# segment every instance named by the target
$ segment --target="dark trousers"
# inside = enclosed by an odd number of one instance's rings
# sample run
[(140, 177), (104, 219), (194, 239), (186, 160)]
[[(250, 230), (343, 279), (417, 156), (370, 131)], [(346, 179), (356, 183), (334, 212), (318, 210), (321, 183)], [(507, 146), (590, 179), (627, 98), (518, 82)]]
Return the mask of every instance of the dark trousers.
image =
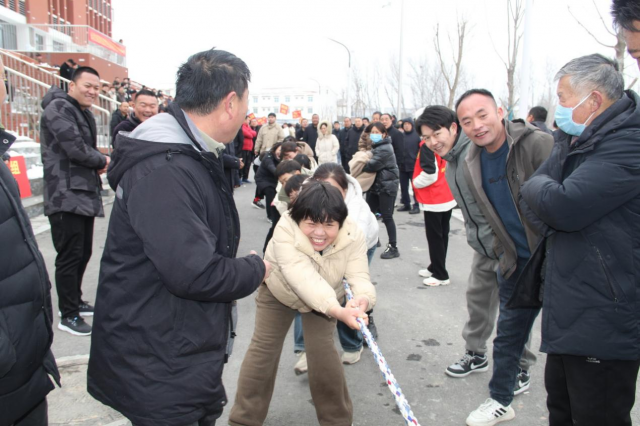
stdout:
[(351, 161), (352, 157), (349, 153), (346, 152), (346, 149), (343, 153), (341, 149), (341, 163), (346, 173), (350, 173), (349, 161)]
[(271, 204), (277, 195), (275, 187), (266, 187), (262, 189), (262, 193), (265, 197), (265, 208), (268, 218), (274, 222), (274, 218), (277, 213), (277, 208)]
[(57, 253), (55, 264), (55, 279), (59, 302), (59, 309), (63, 318), (72, 318), (79, 315), (79, 306), (81, 302), (82, 292), (81, 288), (84, 272), (92, 254), (92, 247), (94, 223), (95, 218), (66, 212), (62, 212), (49, 215), (53, 243)]
[(450, 278), (446, 269), (446, 258), (448, 247), (450, 224), (452, 209), (445, 212), (438, 212), (424, 211), (424, 216), (426, 235), (429, 250), (430, 264), (427, 269), (432, 273), (433, 277), (439, 280), (445, 280)]
[(580, 356), (549, 354), (547, 358), (545, 370), (545, 386), (548, 394), (547, 405), (550, 414), (549, 426), (632, 426), (632, 421), (630, 412), (634, 404), (636, 392), (636, 385), (640, 364), (640, 360), (630, 361), (602, 360)]
[[(216, 424), (217, 419), (222, 416), (222, 411), (221, 411), (210, 414), (202, 418), (197, 421), (183, 426), (215, 426)], [(132, 424), (132, 426), (137, 426), (134, 424)]]
[(253, 151), (249, 150), (242, 150), (241, 157), (243, 161), (244, 165), (243, 169), (240, 170), (240, 178), (243, 180), (248, 180), (254, 155)]
[[(413, 171), (408, 172), (400, 171), (400, 178), (401, 200), (401, 205), (411, 208), (411, 198), (409, 192), (409, 186), (411, 181), (413, 177)], [(417, 199), (415, 197), (415, 192), (414, 194), (414, 205), (418, 205)]]
[(395, 247), (397, 244), (396, 226), (393, 218), (394, 206), (397, 194), (390, 195), (385, 193), (375, 194), (369, 191), (367, 200), (372, 212), (379, 212), (382, 216), (382, 220), (386, 227), (390, 244)]
[(263, 249), (263, 253), (266, 253), (266, 249), (268, 244), (272, 237), (276, 226), (281, 216), (277, 209), (274, 207), (271, 213), (271, 217), (272, 223), (267, 235), (265, 239), (265, 241)]
[[(255, 199), (262, 199), (264, 195), (262, 193), (259, 189), (257, 184), (256, 183)], [(259, 166), (253, 165), (254, 177), (254, 181), (256, 176), (259, 168)]]
[(48, 408), (46, 398), (45, 398), (21, 418), (14, 422), (12, 426), (48, 426)]

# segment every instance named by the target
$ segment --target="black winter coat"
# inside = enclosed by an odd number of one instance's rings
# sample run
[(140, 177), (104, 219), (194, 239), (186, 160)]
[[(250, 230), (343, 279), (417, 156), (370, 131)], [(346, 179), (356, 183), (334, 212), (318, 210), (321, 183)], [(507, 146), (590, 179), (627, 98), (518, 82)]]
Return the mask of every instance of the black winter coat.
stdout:
[(406, 172), (413, 173), (417, 158), (418, 153), (420, 149), (420, 144), (421, 140), (415, 128), (414, 121), (410, 118), (402, 119), (404, 127), (404, 123), (410, 123), (412, 127), (412, 131), (404, 133), (404, 156), (403, 167), (399, 170)]
[[(225, 148), (224, 153), (222, 157), (225, 176), (227, 182), (229, 187), (232, 194), (236, 185), (240, 185), (239, 175), (238, 171), (240, 168), (240, 161), (236, 154), (236, 144), (237, 136), (232, 143), (225, 144)], [(240, 132), (242, 135), (242, 128)]]
[(318, 129), (311, 124), (309, 124), (305, 130), (303, 136), (302, 140), (308, 144), (314, 153), (315, 153), (315, 149), (318, 136)]
[(375, 194), (383, 193), (393, 196), (397, 194), (399, 182), (399, 171), (397, 165), (390, 138), (388, 137), (376, 144), (373, 144), (372, 157), (363, 167), (364, 172), (376, 173), (376, 177), (370, 191)]
[(89, 217), (104, 216), (101, 194), (102, 184), (98, 171), (106, 166), (106, 157), (97, 150), (97, 136), (95, 119), (89, 109), (82, 110), (78, 102), (56, 86), (52, 87), (42, 100), (43, 113), (41, 119), (41, 152), (44, 172), (44, 211), (47, 216), (60, 212), (68, 212)]
[[(60, 386), (60, 380), (55, 361), (50, 349), (53, 338), (50, 284), (44, 260), (38, 248), (29, 219), (22, 206), (16, 181), (6, 165), (0, 162), (0, 254), (0, 326), (0, 426), (8, 426), (24, 415), (45, 397), (54, 387), (48, 375), (52, 375)], [(0, 156), (6, 152), (16, 138), (0, 130)]]
[(386, 130), (388, 131), (388, 135), (391, 139), (391, 142), (395, 156), (397, 165), (399, 170), (403, 170), (404, 166), (404, 153), (405, 149), (404, 142), (404, 134), (397, 129), (393, 126)]
[(348, 155), (348, 151), (346, 143), (347, 141), (347, 136), (350, 130), (353, 126), (348, 127), (350, 128), (343, 128), (338, 132), (337, 137), (339, 142), (340, 148), (340, 154), (343, 155)]
[(276, 176), (276, 168), (280, 161), (271, 152), (267, 152), (263, 159), (255, 176), (255, 180), (259, 191), (263, 191), (263, 190), (268, 187), (277, 188), (278, 180)]
[(222, 409), (227, 400), (221, 378), (230, 329), (232, 302), (252, 294), (262, 281), (265, 271), (263, 260), (256, 255), (235, 259), (240, 237), (240, 223), (234, 200), (226, 185), (221, 158), (203, 150), (180, 107), (174, 102), (169, 108), (169, 113), (156, 116), (141, 125), (148, 129), (172, 115), (176, 120), (177, 133), (171, 134), (179, 142), (187, 138), (192, 144), (135, 140), (121, 135), (121, 148), (115, 151), (113, 166), (109, 171), (109, 183), (116, 193), (101, 265), (96, 301), (88, 375), (88, 391), (96, 399), (122, 413), (135, 424), (143, 426), (170, 426), (190, 424), (207, 415)]
[(346, 141), (348, 156), (353, 157), (358, 150), (359, 141), (363, 131), (364, 131), (365, 127), (364, 125), (358, 128), (354, 125), (352, 125), (346, 137)]
[(559, 130), (551, 156), (521, 188), (521, 209), (527, 218), (547, 228), (546, 265), (544, 272), (544, 288), (542, 318), (542, 351), (551, 354), (565, 354), (609, 360), (640, 360), (640, 100), (636, 93), (629, 91), (590, 124), (572, 146), (572, 137)]
[(110, 127), (111, 135), (115, 135), (115, 129), (122, 121), (126, 120), (128, 116), (123, 116), (119, 109), (116, 109), (116, 110), (112, 112), (112, 118), (110, 123)]
[(119, 132), (132, 132), (137, 126), (141, 124), (141, 121), (132, 113), (124, 120), (118, 125), (116, 127), (112, 135), (112, 145), (115, 150), (116, 147), (116, 137)]

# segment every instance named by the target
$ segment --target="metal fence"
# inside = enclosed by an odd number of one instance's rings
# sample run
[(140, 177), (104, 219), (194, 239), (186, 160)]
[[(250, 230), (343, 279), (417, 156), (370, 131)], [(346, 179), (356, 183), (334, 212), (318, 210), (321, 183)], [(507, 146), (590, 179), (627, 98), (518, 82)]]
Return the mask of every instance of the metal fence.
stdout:
[[(7, 99), (0, 109), (2, 122), (6, 129), (14, 132), (21, 136), (25, 136), (40, 143), (40, 120), (42, 112), (41, 101), (49, 90), (51, 85), (41, 81), (5, 66), (5, 79), (4, 83), (7, 91)], [(94, 104), (92, 111), (95, 117), (97, 126), (97, 141), (98, 147), (106, 151), (110, 151), (111, 134), (110, 129), (111, 111)]]

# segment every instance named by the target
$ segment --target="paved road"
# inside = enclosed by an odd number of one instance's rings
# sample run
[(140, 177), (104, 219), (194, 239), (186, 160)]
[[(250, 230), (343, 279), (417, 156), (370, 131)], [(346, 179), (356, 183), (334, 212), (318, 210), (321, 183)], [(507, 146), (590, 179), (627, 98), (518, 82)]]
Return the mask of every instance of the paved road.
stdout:
[[(465, 291), (473, 251), (466, 244), (463, 224), (458, 220), (452, 219), (448, 264), (452, 283), (449, 287), (425, 288), (416, 272), (428, 265), (428, 254), (422, 215), (395, 213), (401, 258), (392, 260), (379, 260), (380, 248), (372, 265), (371, 274), (378, 291), (378, 304), (375, 311), (375, 320), (380, 334), (379, 345), (421, 425), (464, 425), (465, 417), (489, 396), (487, 387), (491, 373), (472, 375), (463, 379), (451, 379), (444, 374), (445, 367), (463, 355), (464, 347), (460, 333), (466, 317)], [(86, 362), (90, 344), (90, 338), (73, 336), (56, 330), (52, 351), (61, 364), (63, 386), (49, 395), (51, 425), (97, 425), (124, 426), (129, 424), (122, 416), (92, 399), (86, 392)], [(366, 349), (359, 364), (345, 367), (355, 414), (354, 425), (400, 425), (404, 423), (370, 353)], [(295, 362), (291, 330), (282, 356), (275, 391), (266, 425), (279, 426), (317, 424), (306, 376), (296, 377), (292, 369)], [(535, 426), (548, 424), (543, 381), (544, 354), (538, 353), (540, 342), (540, 328), (538, 320), (534, 326), (533, 347), (539, 358), (538, 363), (532, 370), (531, 390), (515, 398), (513, 404), (517, 417), (508, 425)], [(242, 222), (242, 238), (239, 254), (246, 254), (253, 249), (260, 252), (269, 226), (264, 211), (250, 207), (254, 186), (248, 185), (237, 190), (235, 196)], [(253, 296), (239, 302), (240, 323), (233, 356), (225, 369), (224, 380), (229, 398), (233, 402), (240, 365), (252, 334), (255, 312)], [(90, 301), (95, 300), (99, 264), (111, 209), (109, 204), (106, 209), (107, 218), (96, 220), (93, 256), (85, 274), (84, 297)], [(53, 249), (49, 230), (38, 235), (38, 242), (46, 260), (49, 273), (53, 277), (55, 253)], [(640, 410), (637, 405), (633, 413), (636, 424), (640, 422)], [(386, 231), (381, 224), (381, 243), (387, 242)], [(218, 424), (226, 424), (228, 408)], [(42, 231), (42, 218), (34, 221)], [(57, 300), (55, 289), (52, 293), (55, 307)]]

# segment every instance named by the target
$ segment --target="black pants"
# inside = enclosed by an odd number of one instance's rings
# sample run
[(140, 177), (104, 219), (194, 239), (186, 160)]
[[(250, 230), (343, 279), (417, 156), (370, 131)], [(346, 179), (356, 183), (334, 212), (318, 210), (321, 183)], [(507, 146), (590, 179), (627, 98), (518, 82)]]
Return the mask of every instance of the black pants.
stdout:
[(251, 168), (251, 164), (253, 160), (254, 156), (254, 155), (253, 151), (245, 150), (243, 150), (241, 156), (242, 159), (244, 163), (244, 167), (240, 171), (240, 178), (243, 180), (248, 180)]
[(397, 236), (395, 223), (393, 217), (395, 200), (398, 193), (391, 195), (383, 193), (375, 194), (370, 191), (368, 195), (367, 203), (368, 202), (372, 212), (379, 212), (382, 216), (382, 220), (387, 230), (389, 242), (393, 247), (397, 247)]
[(350, 154), (341, 150), (341, 162), (344, 169), (346, 173), (350, 173), (349, 161), (351, 161), (352, 157)]
[[(413, 171), (408, 172), (400, 171), (400, 178), (401, 200), (401, 205), (411, 208), (411, 198), (409, 192), (409, 186), (413, 176)], [(419, 205), (415, 197), (415, 192), (414, 194), (414, 205)]]
[[(255, 199), (262, 199), (264, 196), (260, 190), (259, 189), (257, 184), (256, 183)], [(256, 176), (259, 168), (259, 166), (253, 165), (254, 177), (254, 181)]]
[(59, 309), (63, 318), (72, 318), (79, 315), (79, 306), (81, 302), (82, 292), (81, 288), (84, 272), (92, 254), (92, 247), (94, 223), (95, 218), (66, 212), (51, 214), (49, 218), (51, 226), (52, 238), (57, 254), (55, 262), (55, 279), (59, 302)]
[(276, 226), (281, 216), (277, 209), (274, 206), (272, 213), (271, 220), (272, 218), (272, 224), (265, 239), (265, 241), (263, 249), (263, 253), (266, 253), (266, 251), (268, 244), (272, 237)]
[(636, 384), (640, 365), (640, 361), (609, 361), (570, 355), (548, 355), (545, 370), (545, 386), (548, 394), (547, 405), (550, 413), (549, 426), (632, 426), (630, 412), (634, 404), (636, 392)]
[(424, 216), (426, 235), (429, 250), (430, 264), (427, 269), (432, 273), (433, 277), (439, 280), (445, 280), (450, 278), (446, 269), (446, 256), (448, 248), (448, 244), (450, 227), (450, 221), (452, 214), (452, 210), (444, 212), (438, 212), (424, 211)]
[(12, 426), (48, 426), (48, 408), (46, 398), (45, 398), (32, 409), (22, 417), (15, 422), (14, 422)]
[[(188, 425), (183, 425), (186, 426), (215, 426), (216, 424), (217, 419), (222, 416), (220, 415), (224, 412), (221, 411), (210, 414), (200, 419), (199, 420)], [(132, 423), (132, 426), (136, 426), (136, 425)]]
[(267, 216), (273, 223), (275, 215), (278, 213), (276, 207), (271, 204), (277, 195), (275, 187), (266, 187), (262, 189), (262, 193), (265, 197), (266, 210)]

